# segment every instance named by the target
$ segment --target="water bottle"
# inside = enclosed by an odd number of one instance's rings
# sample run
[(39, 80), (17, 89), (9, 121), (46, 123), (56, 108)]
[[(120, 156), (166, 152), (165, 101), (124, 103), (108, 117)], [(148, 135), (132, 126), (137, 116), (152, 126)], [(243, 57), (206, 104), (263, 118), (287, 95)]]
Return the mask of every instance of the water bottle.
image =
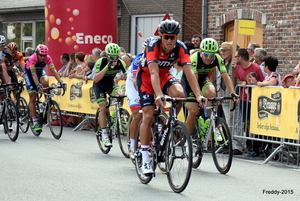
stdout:
[(43, 103), (41, 102), (38, 103), (39, 107), (39, 112), (42, 113), (44, 108)]
[(201, 136), (205, 135), (204, 128), (204, 119), (201, 117), (199, 117), (198, 120), (198, 127), (200, 131), (199, 130), (200, 136)]
[(116, 112), (114, 112), (116, 111), (112, 112), (111, 119), (112, 122), (114, 122), (116, 116)]

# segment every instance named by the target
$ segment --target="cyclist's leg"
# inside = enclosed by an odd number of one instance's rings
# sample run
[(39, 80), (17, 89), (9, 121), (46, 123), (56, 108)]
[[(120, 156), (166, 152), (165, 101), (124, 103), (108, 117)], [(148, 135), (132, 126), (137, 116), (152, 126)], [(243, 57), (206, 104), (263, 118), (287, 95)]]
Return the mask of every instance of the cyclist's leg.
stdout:
[[(186, 120), (186, 124), (188, 129), (191, 134), (194, 132), (196, 121), (196, 116), (198, 113), (198, 103), (194, 102), (187, 102), (185, 105), (188, 112), (188, 114)], [(185, 93), (187, 98), (190, 99), (196, 99), (194, 94), (189, 86), (187, 85), (185, 88)]]
[[(14, 71), (8, 71), (8, 75), (10, 76), (12, 82), (16, 82), (14, 83), (18, 82), (17, 77)], [(13, 93), (14, 98), (16, 101), (17, 97), (17, 91), (14, 90)]]

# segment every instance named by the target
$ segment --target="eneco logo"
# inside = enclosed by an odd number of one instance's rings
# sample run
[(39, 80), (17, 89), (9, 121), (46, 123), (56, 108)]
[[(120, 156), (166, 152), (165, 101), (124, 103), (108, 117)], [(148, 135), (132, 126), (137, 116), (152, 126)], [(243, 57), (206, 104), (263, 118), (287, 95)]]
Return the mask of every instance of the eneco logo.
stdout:
[[(78, 19), (80, 22), (80, 13), (80, 9), (75, 9), (67, 8), (65, 12), (58, 14), (64, 15), (60, 17), (52, 12), (51, 11), (51, 4), (48, 4), (45, 8), (45, 22), (46, 32), (48, 35), (47, 41), (56, 40), (60, 43), (64, 43), (67, 45), (73, 45), (74, 50), (79, 50), (78, 44), (105, 44), (113, 42), (113, 35), (91, 35), (83, 33), (82, 30), (81, 25), (78, 25)], [(61, 32), (60, 28), (65, 30)]]

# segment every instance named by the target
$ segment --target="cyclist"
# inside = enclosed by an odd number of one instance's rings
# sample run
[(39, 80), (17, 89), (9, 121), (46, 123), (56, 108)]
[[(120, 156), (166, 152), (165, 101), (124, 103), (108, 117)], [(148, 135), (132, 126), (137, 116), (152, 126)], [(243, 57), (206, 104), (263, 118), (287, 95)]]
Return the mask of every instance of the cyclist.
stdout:
[(95, 74), (93, 79), (94, 81), (93, 86), (96, 96), (100, 111), (99, 116), (98, 122), (100, 126), (97, 131), (95, 135), (102, 135), (102, 140), (105, 147), (112, 146), (112, 145), (108, 137), (106, 127), (107, 123), (106, 116), (106, 105), (107, 107), (106, 93), (108, 93), (116, 96), (118, 95), (122, 95), (123, 93), (120, 87), (114, 82), (114, 78), (120, 70), (126, 75), (127, 70), (125, 62), (119, 59), (120, 52), (120, 48), (116, 43), (111, 43), (106, 45), (105, 50), (109, 58), (100, 58), (96, 63), (96, 67)]
[(33, 122), (35, 131), (41, 131), (42, 129), (37, 120), (36, 115), (36, 92), (42, 92), (42, 88), (47, 87), (49, 87), (49, 80), (46, 74), (44, 69), (47, 64), (52, 73), (61, 86), (65, 85), (58, 74), (55, 68), (52, 58), (48, 55), (48, 51), (49, 51), (47, 46), (43, 44), (39, 44), (36, 48), (35, 53), (29, 57), (28, 62), (26, 65), (25, 70), (24, 77), (26, 82), (26, 86), (29, 96), (29, 108), (30, 112)]
[[(19, 68), (18, 69), (21, 73), (20, 72), (20, 76), (23, 76), (25, 68), (25, 62), (23, 54), (20, 52), (16, 50), (18, 50), (18, 46), (17, 43), (13, 42), (12, 42), (8, 44), (8, 48), (9, 48), (12, 54), (12, 59), (14, 63), (14, 65)], [(11, 66), (10, 70), (8, 72), (13, 81), (14, 79), (12, 73), (9, 72), (13, 71), (15, 71), (11, 68), (15, 66), (13, 66)]]
[[(159, 39), (152, 40), (146, 48), (137, 74), (137, 83), (141, 105), (143, 112), (143, 118), (140, 130), (140, 136), (142, 152), (142, 172), (145, 174), (149, 174), (153, 173), (152, 164), (151, 166), (148, 152), (151, 136), (151, 131), (150, 129), (153, 122), (155, 105), (160, 106), (164, 106), (164, 103), (161, 99), (165, 94), (174, 97), (184, 97), (184, 92), (180, 83), (168, 72), (178, 58), (182, 64), (183, 69), (200, 105), (202, 106), (201, 100), (202, 98), (200, 90), (192, 70), (191, 63), (187, 49), (183, 42), (177, 39), (180, 30), (180, 26), (178, 22), (174, 20), (166, 20), (161, 22), (158, 28), (160, 35)], [(156, 98), (153, 97), (155, 93)]]
[[(5, 62), (7, 59), (12, 66), (13, 63), (12, 58), (10, 50), (6, 47), (5, 46), (6, 40), (5, 36), (1, 35), (0, 36), (0, 64), (1, 68), (0, 73), (0, 78), (2, 81), (2, 83), (9, 83), (11, 82), (9, 76), (5, 67)], [(1, 95), (0, 99), (3, 100), (4, 96)]]
[[(194, 73), (201, 89), (203, 95), (208, 98), (216, 97), (216, 91), (214, 85), (211, 83), (215, 68), (218, 68), (221, 75), (224, 80), (225, 84), (235, 101), (238, 99), (238, 95), (234, 93), (234, 88), (231, 80), (227, 72), (223, 59), (219, 55), (215, 54), (218, 50), (218, 43), (212, 38), (204, 38), (200, 44), (200, 48), (201, 52), (198, 52), (192, 55), (191, 58)], [(191, 102), (189, 102), (185, 105), (189, 113), (186, 120), (186, 124), (188, 128), (190, 133), (193, 133), (195, 126), (196, 120), (196, 116), (198, 113), (198, 104)], [(182, 83), (185, 88), (186, 96), (194, 100), (195, 96), (193, 92), (186, 79), (186, 75), (184, 74), (182, 79)]]
[[(138, 68), (140, 62), (143, 55), (143, 52), (139, 54), (135, 56), (135, 57), (132, 61), (132, 63), (129, 68), (127, 75), (126, 86), (126, 90), (127, 94), (128, 104), (132, 113), (132, 120), (130, 125), (130, 156), (133, 160), (134, 158), (134, 154), (135, 136), (137, 128), (139, 123), (142, 118), (142, 114), (138, 112), (141, 108), (139, 101), (138, 90), (137, 92), (136, 83), (136, 75)], [(154, 39), (153, 37), (146, 38), (142, 45), (145, 50), (146, 47), (150, 41)]]

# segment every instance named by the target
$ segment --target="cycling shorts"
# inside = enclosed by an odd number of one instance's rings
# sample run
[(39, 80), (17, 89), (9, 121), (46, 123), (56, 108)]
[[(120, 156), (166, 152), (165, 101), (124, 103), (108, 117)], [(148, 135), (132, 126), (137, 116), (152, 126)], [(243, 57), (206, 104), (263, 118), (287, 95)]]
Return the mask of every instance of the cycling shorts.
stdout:
[[(137, 81), (138, 89), (140, 100), (141, 107), (149, 106), (153, 106), (155, 105), (154, 98), (154, 92), (151, 81), (150, 75), (146, 73), (142, 70), (139, 70), (137, 76)], [(160, 81), (159, 79), (161, 89), (162, 89), (163, 94), (168, 95), (168, 91), (171, 86), (175, 84), (180, 84), (175, 77), (168, 73), (160, 76)]]
[(107, 105), (107, 94), (112, 95), (117, 91), (122, 90), (118, 85), (113, 82), (110, 84), (104, 84), (100, 82), (96, 83), (94, 81), (93, 86), (96, 97), (96, 101), (98, 105), (103, 104), (101, 103), (106, 103)]
[(138, 92), (135, 87), (134, 84), (133, 80), (130, 75), (131, 75), (131, 73), (130, 71), (127, 75), (126, 86), (126, 91), (128, 103), (130, 110), (132, 111), (136, 109), (141, 109), (141, 106), (139, 102), (139, 97)]
[[(36, 86), (32, 77), (31, 71), (29, 70), (27, 71), (25, 71), (24, 76), (26, 84), (26, 88), (28, 92), (29, 93), (36, 92)], [(44, 70), (40, 71), (36, 71), (39, 82), (41, 82), (41, 78), (46, 76), (47, 78), (47, 76)]]
[(8, 74), (11, 78), (11, 82), (18, 82), (17, 77), (15, 73), (16, 72), (11, 71), (7, 71)]
[[(185, 90), (185, 96), (190, 99), (196, 99), (195, 96), (195, 95), (189, 85), (190, 84), (188, 84), (184, 86)], [(212, 83), (207, 80), (205, 81), (199, 85), (201, 91), (204, 97), (205, 96), (206, 96), (205, 92), (205, 88), (208, 86), (215, 86)]]

